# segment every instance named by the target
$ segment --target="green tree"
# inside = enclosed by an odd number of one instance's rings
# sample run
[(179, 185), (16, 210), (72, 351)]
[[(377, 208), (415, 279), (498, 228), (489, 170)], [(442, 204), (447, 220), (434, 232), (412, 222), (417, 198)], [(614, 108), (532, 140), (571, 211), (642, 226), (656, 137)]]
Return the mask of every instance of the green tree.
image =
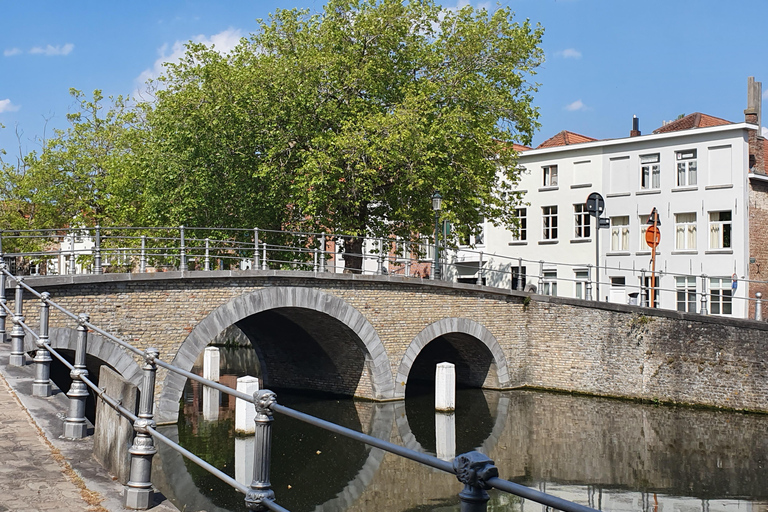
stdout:
[[(329, 231), (351, 236), (395, 234), (405, 238), (432, 231), (431, 194), (436, 188), (444, 196), (445, 216), (464, 235), (475, 231), (478, 218), (513, 227), (514, 209), (520, 198), (511, 188), (519, 179), (512, 142), (530, 143), (538, 113), (531, 100), (537, 85), (530, 81), (543, 57), (539, 46), (543, 30), (527, 22), (517, 23), (508, 7), (491, 12), (466, 7), (457, 11), (445, 10), (430, 1), (366, 0), (330, 0), (320, 15), (296, 10), (280, 10), (260, 24), (260, 29), (225, 57), (201, 45), (190, 45), (183, 61), (169, 66), (158, 82), (157, 98), (148, 115), (149, 139), (141, 178), (148, 220), (163, 223)], [(345, 245), (346, 253), (361, 253), (360, 244), (351, 238)], [(347, 263), (358, 267), (360, 262), (350, 256)]]

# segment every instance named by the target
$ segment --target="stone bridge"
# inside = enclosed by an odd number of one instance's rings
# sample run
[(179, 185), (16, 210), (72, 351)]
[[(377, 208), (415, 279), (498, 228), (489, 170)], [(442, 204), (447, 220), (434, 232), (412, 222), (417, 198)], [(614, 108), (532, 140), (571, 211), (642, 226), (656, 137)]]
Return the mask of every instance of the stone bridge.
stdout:
[[(696, 404), (768, 412), (767, 323), (530, 294), (487, 287), (393, 277), (278, 271), (195, 271), (140, 274), (79, 275), (29, 278), (25, 282), (39, 291), (50, 291), (53, 300), (74, 313), (89, 313), (92, 323), (142, 349), (152, 346), (160, 350), (161, 358), (189, 371), (205, 347), (219, 334), (234, 325), (251, 341), (260, 361), (264, 386), (327, 391), (379, 401), (402, 400), (410, 381), (434, 378), (434, 365), (441, 361), (454, 362), (460, 385), (497, 389), (531, 387), (607, 396)], [(94, 334), (89, 345), (89, 355), (136, 381), (140, 371), (134, 357)], [(158, 383), (157, 423), (176, 422), (185, 378), (163, 372)], [(51, 344), (56, 348), (74, 351), (76, 326), (60, 312), (51, 310)], [(24, 299), (28, 324), (35, 326), (37, 314), (35, 301)], [(27, 350), (34, 351), (34, 342), (27, 338)]]

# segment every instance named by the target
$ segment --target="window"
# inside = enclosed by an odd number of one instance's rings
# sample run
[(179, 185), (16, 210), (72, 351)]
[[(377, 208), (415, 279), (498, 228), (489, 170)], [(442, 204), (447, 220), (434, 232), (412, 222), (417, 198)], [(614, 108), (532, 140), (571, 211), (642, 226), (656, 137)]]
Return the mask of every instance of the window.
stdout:
[(731, 211), (709, 212), (709, 249), (724, 249), (731, 248), (731, 239), (732, 217)]
[(641, 168), (641, 189), (660, 189), (660, 158), (659, 154), (653, 154), (651, 155), (644, 155), (640, 156)]
[(410, 242), (402, 239), (398, 239), (395, 246), (395, 256), (398, 261), (403, 260), (409, 260), (411, 257), (411, 251)]
[(523, 290), (525, 286), (526, 282), (526, 277), (527, 269), (524, 265), (523, 267), (513, 266), (512, 269), (512, 282), (511, 287), (515, 290)]
[[(640, 277), (641, 288), (642, 292), (641, 294), (642, 300), (641, 305), (648, 307), (650, 303), (651, 289), (651, 279), (650, 275), (645, 277)], [(659, 277), (660, 276), (656, 275), (653, 289), (654, 291), (654, 299), (653, 303), (655, 308), (659, 308)]]
[(710, 278), (710, 310), (712, 314), (721, 315), (732, 315), (732, 298), (733, 294), (731, 278)]
[(618, 252), (629, 250), (629, 217), (627, 216), (610, 217), (611, 233), (611, 251)]
[(543, 187), (554, 187), (558, 186), (558, 168), (556, 164), (551, 166), (543, 166)]
[(543, 279), (542, 294), (546, 295), (557, 296), (557, 273), (556, 269), (551, 271), (543, 271)]
[(512, 238), (513, 241), (527, 241), (527, 208), (519, 208), (515, 210), (516, 219), (517, 217), (519, 223), (517, 233), (513, 233)]
[(588, 280), (588, 271), (575, 271), (575, 294), (576, 298), (583, 299), (585, 298), (585, 290), (586, 284)]
[(587, 210), (586, 204), (582, 203), (583, 204), (574, 204), (574, 224), (575, 230), (574, 235), (576, 239), (589, 238), (590, 236), (590, 216)]
[(677, 168), (677, 187), (693, 186), (697, 185), (697, 153), (695, 149), (690, 150), (676, 152)]
[(696, 313), (696, 278), (692, 276), (684, 276), (682, 277), (676, 277), (677, 309), (677, 311)]
[(680, 214), (675, 214), (675, 226), (676, 230), (675, 247), (676, 250), (695, 250), (697, 246), (696, 243), (696, 236), (697, 232), (696, 225), (696, 213), (682, 213)]
[(557, 231), (558, 221), (557, 217), (558, 211), (558, 206), (546, 206), (542, 207), (543, 225), (543, 240), (555, 240), (559, 237)]
[[(648, 215), (641, 215), (639, 218), (639, 222), (640, 246), (640, 251), (646, 251), (650, 252), (651, 248), (646, 241), (646, 232), (649, 226), (647, 223)], [(658, 246), (657, 249), (658, 252)]]
[[(467, 233), (464, 234), (459, 237), (459, 244), (462, 246), (473, 246), (484, 245), (485, 225), (485, 221), (483, 217), (478, 218), (478, 223), (475, 229), (475, 233), (471, 235)], [(446, 236), (445, 231), (442, 236)]]

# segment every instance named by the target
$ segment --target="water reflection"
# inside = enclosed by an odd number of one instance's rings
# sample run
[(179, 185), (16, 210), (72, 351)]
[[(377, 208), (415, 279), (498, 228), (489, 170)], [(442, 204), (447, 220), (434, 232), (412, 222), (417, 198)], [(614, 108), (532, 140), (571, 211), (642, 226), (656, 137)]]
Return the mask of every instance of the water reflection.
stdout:
[[(495, 460), (502, 477), (599, 509), (653, 512), (735, 510), (767, 510), (768, 416), (676, 407), (664, 407), (604, 399), (528, 391), (503, 392), (459, 390), (455, 418), (455, 453), (478, 449)], [(278, 503), (293, 511), (437, 511), (458, 510), (457, 493), (462, 489), (454, 477), (279, 416), (275, 418), (272, 479)], [(432, 394), (409, 393), (405, 402), (383, 404), (279, 392), (278, 399), (283, 404), (420, 451), (435, 454), (438, 445)], [(237, 479), (247, 478), (234, 462), (248, 456), (248, 447), (236, 458), (237, 446), (248, 442), (234, 439), (234, 402), (222, 394), (217, 418), (203, 403), (201, 391), (196, 385), (188, 384), (180, 424), (164, 428), (163, 432)], [(161, 445), (155, 472), (160, 490), (186, 510), (245, 511), (241, 495)], [(492, 493), (488, 510), (539, 510), (539, 505), (500, 493)]]

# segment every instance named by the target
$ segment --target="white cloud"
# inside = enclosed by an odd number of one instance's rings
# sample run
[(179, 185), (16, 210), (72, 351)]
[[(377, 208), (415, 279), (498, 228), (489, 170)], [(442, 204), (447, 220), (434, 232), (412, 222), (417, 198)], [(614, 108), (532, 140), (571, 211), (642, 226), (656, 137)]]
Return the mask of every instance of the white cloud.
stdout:
[(761, 133), (763, 137), (768, 138), (768, 128), (764, 127), (761, 128)]
[(12, 103), (10, 99), (0, 100), (0, 113), (18, 111), (21, 107)]
[(22, 53), (22, 50), (18, 48), (14, 47), (14, 48), (4, 50), (3, 55), (7, 57), (10, 56), (14, 56)]
[(555, 55), (559, 57), (566, 58), (580, 59), (582, 56), (581, 52), (573, 48), (569, 48), (564, 50), (556, 52)]
[(65, 56), (69, 54), (74, 48), (74, 44), (70, 43), (60, 46), (47, 45), (44, 47), (34, 47), (28, 52), (34, 54), (40, 54), (48, 56)]
[[(177, 41), (169, 48), (168, 44), (163, 45), (158, 51), (159, 57), (154, 63), (152, 68), (145, 69), (135, 80), (140, 84), (144, 84), (150, 79), (158, 78), (163, 72), (165, 63), (176, 62), (180, 60), (184, 55), (186, 50), (185, 45), (188, 41)], [(232, 51), (243, 36), (240, 29), (230, 28), (217, 34), (208, 37), (204, 35), (198, 35), (191, 38), (191, 41), (195, 43), (202, 43), (208, 46), (214, 46), (216, 50), (223, 54)]]
[(587, 110), (587, 106), (583, 103), (581, 99), (579, 99), (565, 106), (564, 108), (569, 111), (580, 111)]

